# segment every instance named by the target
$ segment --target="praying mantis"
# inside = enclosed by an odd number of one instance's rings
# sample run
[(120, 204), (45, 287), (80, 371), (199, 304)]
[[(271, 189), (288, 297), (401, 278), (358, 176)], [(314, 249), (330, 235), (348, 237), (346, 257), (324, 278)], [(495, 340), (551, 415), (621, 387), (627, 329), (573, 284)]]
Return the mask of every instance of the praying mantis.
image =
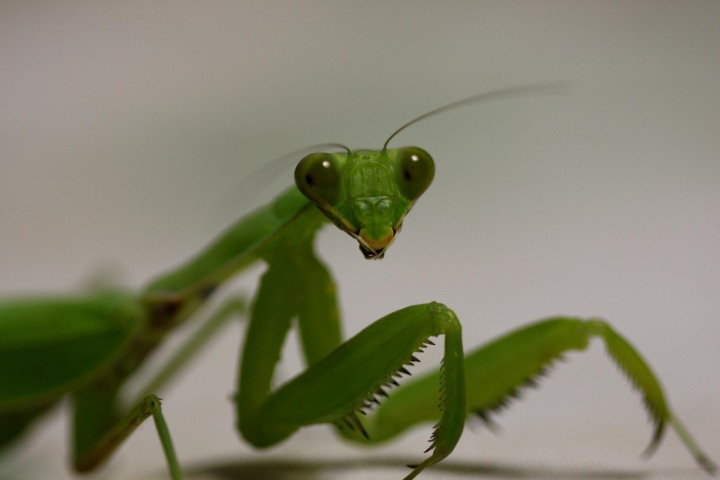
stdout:
[[(183, 476), (156, 393), (216, 327), (246, 312), (244, 300), (233, 297), (211, 315), (203, 329), (170, 362), (131, 405), (121, 405), (119, 392), (174, 329), (196, 315), (224, 282), (259, 261), (267, 266), (249, 310), (249, 319), (238, 370), (237, 392), (233, 399), (239, 433), (252, 445), (261, 449), (281, 442), (305, 425), (332, 423), (340, 436), (352, 442), (377, 443), (392, 439), (418, 423), (434, 422), (428, 456), (404, 478), (409, 480), (451, 454), (470, 415), (486, 421), (522, 388), (533, 384), (550, 365), (568, 351), (586, 349), (592, 337), (602, 339), (609, 354), (641, 393), (655, 426), (648, 453), (657, 447), (668, 425), (674, 429), (701, 467), (713, 474), (717, 467), (696, 443), (671, 409), (655, 374), (635, 348), (601, 318), (553, 317), (522, 327), (469, 352), (463, 348), (460, 320), (448, 306), (435, 302), (405, 307), (377, 320), (349, 340), (343, 341), (333, 278), (313, 248), (316, 232), (329, 222), (355, 239), (365, 259), (382, 259), (401, 230), (405, 217), (432, 182), (436, 166), (430, 154), (418, 147), (387, 148), (395, 136), (413, 124), (449, 110), (476, 103), (541, 90), (527, 87), (493, 91), (446, 105), (411, 120), (390, 135), (380, 150), (352, 150), (339, 144), (323, 144), (301, 159), (295, 170), (295, 186), (238, 221), (189, 261), (153, 280), (139, 292), (103, 288), (77, 295), (7, 299), (0, 302), (0, 449), (18, 440), (29, 426), (64, 397), (70, 397), (73, 409), (73, 466), (79, 473), (96, 469), (151, 415), (154, 420), (173, 480)], [(307, 370), (275, 388), (273, 374), (286, 337), (293, 325), (298, 329)], [(442, 337), (443, 361), (439, 370), (414, 379), (406, 367), (419, 361), (414, 354), (432, 344), (435, 337)]]

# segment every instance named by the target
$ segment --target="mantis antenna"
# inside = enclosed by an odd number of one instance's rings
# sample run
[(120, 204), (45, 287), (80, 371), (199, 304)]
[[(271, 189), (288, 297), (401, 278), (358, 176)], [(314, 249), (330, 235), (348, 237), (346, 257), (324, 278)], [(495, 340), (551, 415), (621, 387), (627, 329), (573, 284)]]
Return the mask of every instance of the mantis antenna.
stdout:
[(344, 145), (337, 143), (322, 143), (306, 147), (281, 156), (256, 169), (243, 179), (221, 195), (220, 199), (217, 201), (218, 205), (232, 204), (239, 205), (243, 205), (255, 199), (263, 190), (288, 164), (292, 160), (296, 161), (301, 158), (306, 154), (318, 151), (337, 150), (346, 150), (348, 154), (352, 151)]
[[(544, 94), (558, 94), (567, 91), (567, 84), (557, 83), (544, 83), (519, 86), (505, 88), (479, 94), (445, 105), (425, 113), (407, 122), (392, 133), (385, 142), (382, 151), (386, 150), (389, 143), (395, 136), (410, 126), (432, 116), (462, 107), (494, 100)], [(244, 197), (254, 198), (258, 185), (265, 185), (291, 160), (297, 159), (306, 153), (313, 153), (317, 151), (336, 150), (344, 150), (350, 154), (351, 150), (344, 145), (337, 143), (318, 144), (295, 151), (275, 159), (252, 173), (223, 197), (230, 198), (232, 192), (242, 191)], [(236, 201), (231, 203), (245, 203)]]
[(247, 177), (241, 181), (239, 185), (235, 188), (240, 189), (241, 187), (266, 184), (277, 175), (277, 173), (287, 165), (289, 161), (296, 160), (309, 153), (313, 153), (317, 151), (336, 150), (344, 150), (350, 153), (350, 149), (344, 145), (337, 143), (321, 143), (300, 149), (284, 155), (273, 160), (262, 166), (253, 172)]
[(507, 98), (511, 98), (528, 95), (549, 94), (557, 94), (567, 92), (567, 86), (562, 83), (548, 83), (546, 84), (537, 84), (505, 88), (479, 94), (445, 105), (425, 113), (407, 122), (392, 133), (385, 142), (382, 150), (386, 150), (388, 144), (396, 135), (412, 125), (435, 115), (459, 108), (488, 101)]

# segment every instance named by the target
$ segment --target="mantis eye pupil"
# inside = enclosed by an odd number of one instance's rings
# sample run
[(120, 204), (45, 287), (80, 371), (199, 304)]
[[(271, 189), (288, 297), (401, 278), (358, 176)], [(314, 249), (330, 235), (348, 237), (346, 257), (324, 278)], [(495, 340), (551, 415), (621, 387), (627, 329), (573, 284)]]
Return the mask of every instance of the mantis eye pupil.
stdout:
[(412, 177), (410, 171), (407, 169), (406, 168), (403, 172), (406, 180), (410, 181)]

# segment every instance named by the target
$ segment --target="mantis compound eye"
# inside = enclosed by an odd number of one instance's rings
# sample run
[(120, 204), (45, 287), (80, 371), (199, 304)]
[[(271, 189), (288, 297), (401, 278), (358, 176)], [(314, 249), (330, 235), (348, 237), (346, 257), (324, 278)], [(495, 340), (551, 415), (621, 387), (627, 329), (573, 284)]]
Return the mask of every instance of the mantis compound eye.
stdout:
[(396, 161), (396, 167), (395, 172), (397, 184), (401, 194), (407, 199), (411, 201), (415, 200), (428, 188), (432, 181), (434, 176), (435, 168), (433, 159), (427, 152), (420, 148), (416, 147), (405, 147), (398, 150)]
[(318, 204), (335, 204), (339, 200), (340, 194), (340, 171), (336, 160), (333, 154), (319, 152), (310, 154), (303, 158), (296, 167), (294, 176), (297, 187), (308, 198)]

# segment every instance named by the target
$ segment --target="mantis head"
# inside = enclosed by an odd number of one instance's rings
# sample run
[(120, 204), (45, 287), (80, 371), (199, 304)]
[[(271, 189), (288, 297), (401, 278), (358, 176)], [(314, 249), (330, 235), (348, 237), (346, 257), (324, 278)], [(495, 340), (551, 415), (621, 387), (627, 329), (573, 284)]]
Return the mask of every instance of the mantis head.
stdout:
[(342, 153), (312, 153), (301, 160), (295, 169), (295, 181), (298, 189), (320, 209), (334, 224), (357, 240), (364, 256), (368, 259), (381, 259), (401, 229), (404, 218), (416, 201), (432, 182), (435, 170), (433, 158), (425, 151), (418, 147), (387, 148), (388, 143), (399, 133), (417, 122), (450, 110), (491, 100), (531, 94), (564, 92), (563, 84), (551, 83), (507, 88), (484, 93), (445, 105), (425, 113), (404, 124), (390, 135), (384, 144), (382, 150), (363, 150), (353, 151), (341, 145), (331, 145), (347, 150)]
[(434, 176), (434, 161), (427, 152), (417, 147), (404, 147), (396, 149), (348, 151), (344, 153), (313, 153), (303, 158), (295, 169), (295, 181), (298, 189), (320, 209), (334, 224), (357, 240), (366, 259), (381, 259), (401, 229), (404, 218), (415, 202), (429, 186)]

